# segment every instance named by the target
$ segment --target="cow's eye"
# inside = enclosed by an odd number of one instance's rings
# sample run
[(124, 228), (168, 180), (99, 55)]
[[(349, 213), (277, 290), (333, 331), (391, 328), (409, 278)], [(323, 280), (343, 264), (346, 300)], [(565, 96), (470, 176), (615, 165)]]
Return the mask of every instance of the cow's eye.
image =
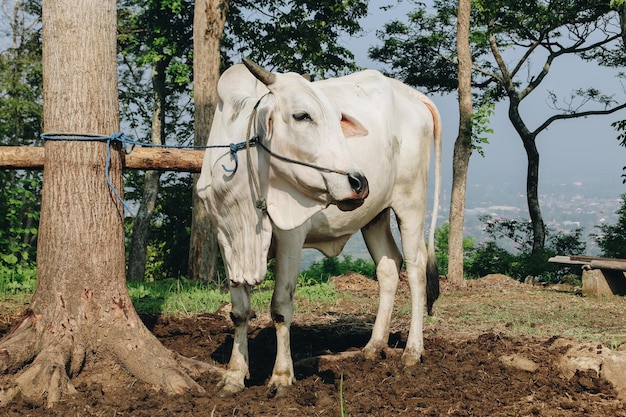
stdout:
[(312, 121), (312, 119), (310, 115), (308, 113), (304, 112), (294, 113), (293, 116), (294, 120), (299, 121)]

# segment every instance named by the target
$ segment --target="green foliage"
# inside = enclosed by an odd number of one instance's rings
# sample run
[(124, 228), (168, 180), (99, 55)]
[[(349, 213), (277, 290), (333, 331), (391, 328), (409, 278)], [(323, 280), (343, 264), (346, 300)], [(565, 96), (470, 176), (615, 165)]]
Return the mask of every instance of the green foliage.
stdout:
[(132, 128), (137, 138), (150, 141), (152, 129), (152, 117), (158, 101), (162, 100), (163, 124), (163, 137), (172, 137), (177, 144), (181, 144), (192, 137), (192, 106), (189, 105), (192, 88), (193, 58), (192, 60), (193, 0), (122, 0), (118, 7), (118, 19), (119, 69), (121, 114), (122, 122)]
[(367, 0), (346, 0), (342, 1), (326, 0), (306, 0), (302, 1), (286, 0), (235, 0), (230, 3), (225, 29), (225, 35), (222, 42), (223, 60), (226, 65), (240, 61), (240, 57), (246, 56), (273, 70), (288, 71), (324, 76), (328, 73), (335, 74), (356, 69), (352, 52), (341, 46), (340, 36), (356, 36), (362, 31), (358, 20), (367, 14)]
[(615, 224), (601, 224), (596, 226), (600, 231), (600, 233), (592, 235), (602, 251), (604, 256), (612, 258), (626, 259), (626, 194), (621, 195), (622, 203), (620, 207), (616, 212), (618, 216), (617, 220)]
[(447, 2), (435, 1), (437, 14), (430, 14), (427, 5), (423, 3), (416, 3), (415, 9), (408, 17), (408, 23), (397, 21), (387, 23), (382, 30), (378, 32), (378, 36), (384, 43), (380, 46), (374, 46), (369, 49), (369, 56), (373, 59), (386, 64), (390, 69), (389, 74), (412, 86), (422, 86), (433, 92), (449, 92), (456, 91), (458, 84), (457, 79), (455, 26), (457, 7), (456, 2)]
[(4, 185), (0, 192), (0, 265), (10, 266), (15, 265), (34, 265), (36, 252), (37, 227), (39, 219), (41, 184), (41, 174), (33, 172), (0, 171), (0, 184)]
[(26, 293), (31, 294), (34, 292), (36, 284), (36, 269), (31, 266), (14, 265), (8, 266), (0, 265), (0, 298), (5, 299), (10, 296), (20, 293)]
[(489, 142), (485, 134), (493, 134), (494, 130), (489, 127), (490, 119), (493, 114), (495, 109), (495, 105), (489, 102), (485, 102), (476, 109), (472, 115), (471, 121), (472, 131), (472, 149), (476, 150), (480, 155), (484, 157), (483, 144), (488, 144)]
[(547, 243), (544, 249), (538, 253), (532, 253), (532, 227), (530, 221), (523, 219), (494, 218), (490, 216), (479, 216), (480, 220), (485, 224), (485, 231), (489, 237), (486, 241), (477, 246), (475, 250), (466, 261), (465, 268), (466, 275), (471, 278), (478, 278), (491, 273), (501, 273), (523, 281), (527, 276), (531, 276), (540, 281), (545, 281), (551, 283), (562, 281), (564, 277), (573, 274), (580, 275), (580, 266), (567, 266), (548, 262), (550, 257), (558, 255), (579, 255), (584, 253), (586, 245), (582, 238), (582, 229), (578, 228), (569, 232), (554, 233), (551, 229), (547, 229)]
[(301, 273), (307, 281), (325, 283), (332, 277), (342, 275), (351, 272), (358, 273), (371, 278), (375, 277), (375, 266), (373, 262), (358, 258), (354, 258), (350, 255), (343, 255), (343, 261), (336, 258), (325, 258), (321, 261), (313, 262), (309, 268)]
[[(0, 53), (0, 145), (27, 145), (38, 144), (42, 118), (42, 78), (41, 55), (41, 32), (39, 2), (15, 2), (12, 12), (0, 20), (0, 29), (6, 42)], [(33, 265), (35, 260), (41, 189), (41, 172), (4, 170), (0, 172), (0, 266), (19, 267)]]

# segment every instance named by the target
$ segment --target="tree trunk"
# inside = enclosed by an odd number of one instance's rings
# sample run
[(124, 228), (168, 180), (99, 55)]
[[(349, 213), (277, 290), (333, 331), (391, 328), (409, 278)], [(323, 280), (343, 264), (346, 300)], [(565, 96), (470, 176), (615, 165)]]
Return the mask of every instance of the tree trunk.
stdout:
[(149, 240), (150, 223), (156, 204), (159, 187), (160, 173), (157, 171), (146, 171), (144, 178), (144, 184), (142, 196), (137, 213), (133, 222), (131, 242), (129, 253), (127, 276), (128, 281), (144, 281), (145, 277), (147, 253), (147, 248)]
[(527, 201), (533, 233), (532, 255), (536, 255), (542, 252), (544, 248), (546, 231), (541, 212), (538, 195), (539, 173), (539, 153), (536, 144), (536, 134), (531, 133), (524, 123), (519, 113), (519, 106), (520, 102), (517, 96), (510, 96), (509, 113), (509, 118), (522, 141), (526, 152), (528, 161), (526, 185)]
[(458, 9), (457, 22), (457, 40), (459, 99), (459, 132), (454, 146), (453, 159), (453, 171), (449, 226), (448, 255), (448, 280), (459, 283), (464, 280), (463, 261), (464, 257), (463, 246), (463, 233), (467, 175), (470, 157), (472, 152), (472, 128), (471, 119), (473, 111), (471, 89), (471, 56), (469, 46), (469, 36), (471, 4), (470, 0), (460, 0)]
[[(159, 189), (160, 173), (156, 171), (149, 171), (145, 173), (142, 199), (133, 223), (131, 243), (128, 264), (128, 271), (127, 278), (131, 281), (141, 281), (145, 280), (146, 261), (151, 219), (155, 208)], [(165, 88), (167, 61), (159, 61), (152, 69), (152, 74), (154, 105), (151, 130), (151, 143), (157, 145), (164, 144), (165, 106), (166, 94)]]
[(624, 48), (626, 48), (626, 3), (623, 3), (618, 6), (618, 13), (620, 21), (620, 27), (623, 43)]
[[(206, 146), (218, 98), (217, 93), (217, 84), (220, 73), (220, 42), (223, 32), (229, 2), (222, 0), (196, 0), (194, 8), (194, 105), (195, 113), (194, 126), (195, 130), (194, 145), (199, 146)], [(190, 279), (213, 281), (217, 279), (216, 272), (218, 248), (215, 229), (202, 202), (197, 195), (195, 187), (199, 176), (194, 174), (193, 203), (188, 274)]]
[[(49, 407), (75, 390), (70, 380), (89, 362), (113, 358), (138, 378), (168, 393), (179, 393), (189, 389), (201, 392), (201, 388), (188, 374), (210, 369), (208, 365), (181, 357), (163, 347), (141, 322), (132, 305), (125, 283), (123, 209), (107, 184), (104, 170), (107, 157), (106, 143), (91, 141), (47, 141), (38, 244), (37, 287), (30, 306), (17, 326), (0, 341), (0, 371), (16, 373), (15, 384), (0, 391), (0, 403), (5, 404), (18, 393), (32, 400), (46, 402)], [(116, 2), (112, 0), (58, 0), (43, 2), (44, 127), (47, 131), (110, 134), (119, 129), (116, 63)], [(112, 143), (109, 178), (118, 191), (122, 191), (122, 154), (119, 146)]]
[(532, 254), (537, 255), (543, 251), (545, 243), (545, 225), (543, 221), (539, 200), (538, 186), (539, 180), (539, 153), (537, 149), (535, 140), (527, 137), (522, 137), (528, 160), (527, 177), (527, 183), (526, 187), (528, 208), (533, 230), (533, 237)]

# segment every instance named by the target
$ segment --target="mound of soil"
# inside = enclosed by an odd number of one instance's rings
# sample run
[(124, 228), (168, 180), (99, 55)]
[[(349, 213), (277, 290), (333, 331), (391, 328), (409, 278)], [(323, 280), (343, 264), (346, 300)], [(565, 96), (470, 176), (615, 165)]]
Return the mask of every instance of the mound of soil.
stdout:
[[(626, 412), (610, 384), (591, 371), (579, 372), (568, 378), (559, 371), (557, 364), (566, 348), (554, 338), (513, 337), (491, 332), (455, 334), (430, 328), (425, 333), (425, 351), (422, 364), (410, 369), (402, 369), (400, 365), (401, 350), (406, 339), (405, 326), (401, 326), (390, 337), (390, 347), (377, 362), (364, 361), (357, 351), (367, 343), (374, 318), (372, 314), (361, 314), (353, 304), (352, 310), (341, 314), (298, 314), (292, 329), (292, 349), (298, 378), (289, 397), (269, 399), (266, 385), (272, 370), (275, 352), (275, 334), (268, 317), (262, 314), (252, 321), (250, 335), (250, 379), (244, 392), (234, 398), (218, 398), (216, 386), (218, 379), (213, 375), (204, 375), (198, 381), (207, 391), (205, 396), (165, 396), (127, 374), (115, 362), (104, 359), (97, 364), (90, 364), (73, 381), (78, 391), (77, 395), (66, 399), (51, 409), (19, 398), (0, 410), (0, 414), (8, 416), (118, 416), (326, 416), (341, 416), (342, 398), (344, 411), (352, 416), (548, 416), (552, 417), (579, 416), (626, 416)], [(186, 356), (221, 364), (227, 363), (232, 345), (232, 324), (223, 313), (182, 317), (143, 316), (145, 323), (167, 347)], [(361, 281), (361, 277), (352, 275), (335, 279), (335, 285), (343, 291), (350, 288), (366, 297), (376, 297), (377, 290), (371, 280)], [(473, 285), (522, 285), (500, 276)]]

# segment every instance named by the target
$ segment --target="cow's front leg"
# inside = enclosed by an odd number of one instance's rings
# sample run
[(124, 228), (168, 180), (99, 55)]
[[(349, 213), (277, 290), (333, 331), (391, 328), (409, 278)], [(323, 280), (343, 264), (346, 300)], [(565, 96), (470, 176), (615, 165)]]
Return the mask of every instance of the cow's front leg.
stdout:
[(304, 233), (302, 227), (288, 232), (283, 231), (275, 232), (276, 244), (275, 282), (275, 287), (271, 303), (271, 315), (275, 326), (277, 342), (277, 352), (275, 364), (269, 383), (270, 395), (275, 396), (283, 395), (295, 381), (290, 345), (290, 330), (294, 309), (294, 297), (300, 265), (302, 246), (304, 242)]
[(234, 337), (233, 348), (227, 370), (224, 375), (221, 382), (219, 395), (223, 397), (232, 396), (242, 391), (245, 386), (244, 382), (245, 378), (249, 378), (248, 334), (248, 322), (250, 315), (250, 287), (245, 284), (240, 284), (236, 285), (231, 283), (230, 288), (232, 307), (230, 315), (234, 325)]

